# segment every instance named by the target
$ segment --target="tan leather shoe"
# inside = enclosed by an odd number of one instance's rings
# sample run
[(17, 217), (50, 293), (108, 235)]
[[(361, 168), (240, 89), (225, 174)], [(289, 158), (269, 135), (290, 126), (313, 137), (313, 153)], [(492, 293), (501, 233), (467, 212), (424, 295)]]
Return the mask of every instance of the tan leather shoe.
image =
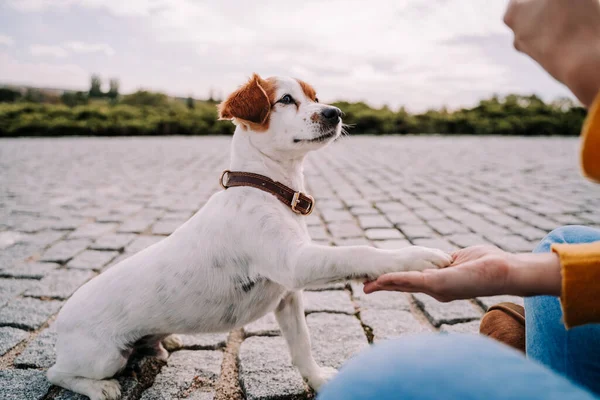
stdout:
[(525, 334), (526, 330), (525, 323), (525, 311), (523, 307), (513, 303), (505, 302), (490, 307), (481, 320), (480, 325), (480, 334), (484, 335), (503, 343), (525, 353)]

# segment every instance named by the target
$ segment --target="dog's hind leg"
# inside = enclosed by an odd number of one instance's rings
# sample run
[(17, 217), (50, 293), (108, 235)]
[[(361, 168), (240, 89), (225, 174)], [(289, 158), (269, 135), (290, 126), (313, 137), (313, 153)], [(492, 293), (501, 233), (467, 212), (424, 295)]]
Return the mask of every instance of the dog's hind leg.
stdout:
[(321, 387), (325, 383), (334, 376), (337, 372), (334, 368), (318, 366), (312, 355), (309, 331), (306, 322), (302, 300), (302, 291), (288, 293), (280, 302), (275, 311), (275, 315), (282, 333), (289, 347), (293, 365), (297, 368), (301, 375), (314, 390), (318, 391)]
[(113, 377), (126, 366), (128, 353), (92, 338), (85, 338), (78, 336), (70, 335), (59, 339), (56, 347), (57, 353), (57, 361), (47, 372), (47, 378), (51, 383), (77, 393), (84, 394), (92, 400), (117, 400), (121, 396), (119, 383), (114, 379), (106, 379)]

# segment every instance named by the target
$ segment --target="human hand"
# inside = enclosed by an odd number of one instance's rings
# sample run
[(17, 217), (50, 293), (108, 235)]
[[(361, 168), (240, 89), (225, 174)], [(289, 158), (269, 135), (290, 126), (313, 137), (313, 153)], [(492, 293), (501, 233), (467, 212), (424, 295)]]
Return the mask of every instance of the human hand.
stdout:
[(600, 0), (511, 0), (504, 16), (504, 22), (513, 30), (515, 48), (531, 57), (556, 79), (566, 85), (583, 104), (589, 107), (600, 90), (600, 20)]
[(552, 253), (534, 254), (527, 253), (519, 254), (508, 253), (494, 246), (472, 246), (453, 253), (453, 262), (449, 267), (442, 269), (431, 269), (420, 272), (415, 271), (385, 274), (374, 281), (367, 282), (364, 287), (364, 292), (368, 294), (377, 291), (423, 292), (442, 302), (484, 296), (507, 294), (526, 296), (539, 294), (560, 295), (561, 285), (560, 263), (557, 255)]

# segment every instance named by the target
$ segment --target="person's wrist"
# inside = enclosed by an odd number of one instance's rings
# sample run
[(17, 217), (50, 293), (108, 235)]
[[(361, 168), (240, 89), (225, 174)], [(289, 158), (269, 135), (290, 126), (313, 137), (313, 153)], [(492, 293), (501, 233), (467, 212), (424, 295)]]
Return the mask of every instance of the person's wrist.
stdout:
[(580, 39), (578, 43), (573, 43), (570, 51), (562, 54), (561, 69), (560, 77), (563, 82), (573, 93), (585, 107), (590, 107), (600, 91), (600, 31), (599, 33), (590, 35), (587, 39)]
[(550, 252), (548, 253), (530, 253), (512, 254), (509, 264), (508, 294), (523, 296), (548, 295), (560, 296), (561, 292), (562, 281), (560, 259), (555, 253)]

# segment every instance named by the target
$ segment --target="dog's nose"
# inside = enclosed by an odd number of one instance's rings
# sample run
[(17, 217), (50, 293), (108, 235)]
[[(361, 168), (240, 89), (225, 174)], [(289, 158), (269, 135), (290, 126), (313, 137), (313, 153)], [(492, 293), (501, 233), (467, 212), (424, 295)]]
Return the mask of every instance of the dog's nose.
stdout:
[(329, 123), (336, 124), (337, 124), (342, 114), (341, 110), (336, 107), (327, 107), (321, 111), (321, 114), (324, 120)]

